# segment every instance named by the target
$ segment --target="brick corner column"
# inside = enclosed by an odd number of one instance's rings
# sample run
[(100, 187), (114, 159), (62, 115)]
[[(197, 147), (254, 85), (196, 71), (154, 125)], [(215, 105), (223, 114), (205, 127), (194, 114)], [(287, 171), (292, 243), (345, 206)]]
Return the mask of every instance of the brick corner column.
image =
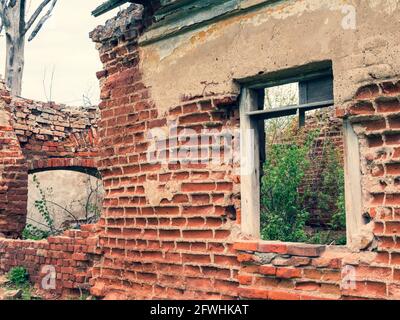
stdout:
[(9, 92), (5, 89), (4, 85), (0, 81), (0, 236), (11, 238), (16, 238), (20, 237), (26, 223), (27, 207), (28, 179), (28, 168), (15, 132), (11, 123), (11, 116), (9, 106), (11, 99)]

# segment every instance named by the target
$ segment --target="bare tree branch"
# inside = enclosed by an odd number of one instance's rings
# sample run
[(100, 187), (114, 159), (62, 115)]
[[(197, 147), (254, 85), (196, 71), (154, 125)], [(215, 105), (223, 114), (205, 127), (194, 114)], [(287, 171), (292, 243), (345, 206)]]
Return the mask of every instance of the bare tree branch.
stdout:
[(52, 230), (50, 226), (47, 225), (36, 220), (29, 217), (27, 217), (27, 221), (28, 220), (35, 223), (47, 228), (47, 229)]
[(40, 0), (38, 5), (34, 11), (28, 22), (25, 18), (26, 8), (31, 5), (31, 0), (0, 0), (0, 32), (5, 30), (6, 38), (6, 58), (5, 77), (7, 86), (10, 88), (12, 95), (17, 96), (21, 95), (22, 87), (22, 80), (24, 68), (24, 59), (25, 37), (28, 31), (33, 29), (28, 41), (33, 40), (41, 30), (45, 23), (50, 17), (58, 0)]
[(25, 29), (24, 33), (25, 33), (32, 27), (34, 23), (41, 13), (48, 3), (50, 3), (51, 0), (44, 0), (38, 7), (32, 15), (28, 22), (27, 21)]
[(49, 203), (56, 206), (61, 209), (63, 210), (71, 217), (75, 220), (75, 222), (79, 224), (79, 219), (69, 210), (67, 208), (62, 206), (55, 202), (49, 200), (45, 200)]
[(41, 18), (28, 39), (28, 41), (32, 41), (36, 36), (43, 26), (46, 21), (51, 17), (51, 14), (57, 2), (57, 0), (53, 0), (53, 1), (50, 6), (49, 9), (43, 17)]

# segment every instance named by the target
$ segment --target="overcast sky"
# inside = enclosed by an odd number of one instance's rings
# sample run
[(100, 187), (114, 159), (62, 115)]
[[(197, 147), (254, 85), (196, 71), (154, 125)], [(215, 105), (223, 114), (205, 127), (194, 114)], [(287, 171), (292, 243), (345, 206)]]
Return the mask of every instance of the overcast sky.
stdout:
[[(32, 42), (26, 43), (25, 66), (22, 95), (28, 98), (45, 101), (50, 98), (50, 87), (52, 71), (54, 72), (51, 100), (70, 105), (82, 105), (82, 94), (88, 95), (93, 103), (98, 103), (99, 87), (95, 73), (102, 68), (95, 45), (87, 35), (98, 25), (102, 24), (117, 13), (119, 8), (97, 18), (91, 17), (91, 11), (105, 0), (59, 0), (53, 12), (53, 16), (47, 22), (36, 38)], [(4, 74), (5, 50), (4, 35), (0, 40), (0, 74)], [(29, 15), (42, 0), (31, 0)]]

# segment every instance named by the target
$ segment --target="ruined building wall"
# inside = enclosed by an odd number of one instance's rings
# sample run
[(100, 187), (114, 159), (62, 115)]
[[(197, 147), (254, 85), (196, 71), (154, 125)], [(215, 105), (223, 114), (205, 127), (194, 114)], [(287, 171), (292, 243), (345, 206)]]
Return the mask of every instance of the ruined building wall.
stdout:
[[(236, 297), (238, 263), (232, 247), (232, 239), (236, 238), (236, 209), (229, 210), (234, 204), (234, 193), (238, 193), (238, 185), (231, 176), (232, 167), (203, 164), (183, 163), (188, 158), (186, 154), (175, 164), (151, 163), (145, 155), (152, 143), (145, 133), (151, 130), (168, 132), (168, 126), (176, 122), (178, 132), (189, 128), (198, 133), (203, 129), (211, 128), (220, 131), (224, 128), (234, 128), (238, 126), (238, 114), (235, 101), (229, 96), (217, 96), (186, 99), (165, 113), (158, 109), (151, 97), (149, 88), (144, 84), (139, 64), (140, 51), (137, 44), (137, 38), (142, 28), (142, 17), (139, 9), (121, 13), (116, 21), (111, 21), (104, 27), (99, 28), (92, 33), (92, 39), (99, 44), (100, 56), (105, 68), (98, 75), (102, 84), (101, 121), (99, 127), (101, 146), (99, 165), (106, 192), (101, 223), (103, 230), (99, 238), (104, 252), (101, 263), (96, 264), (94, 278), (95, 285), (91, 292), (96, 295), (117, 298), (164, 298), (189, 299)], [(167, 156), (171, 156), (171, 146), (167, 146)], [(185, 145), (183, 140), (178, 146)]]
[(365, 250), (355, 252), (344, 247), (308, 246), (273, 242), (245, 241), (236, 243), (235, 247), (240, 253), (237, 258), (242, 262), (238, 279), (240, 283), (239, 296), (246, 298), (273, 299), (400, 299), (400, 255), (398, 242), (400, 203), (400, 189), (398, 184), (400, 152), (399, 116), (400, 108), (400, 78), (391, 80), (376, 81), (359, 89), (353, 100), (344, 107), (336, 110), (339, 117), (347, 116), (353, 125), (359, 138), (361, 157), (362, 182), (364, 198), (364, 210), (365, 228), (371, 230), (373, 237), (365, 239)]
[[(398, 132), (400, 63), (399, 58), (400, 7), (393, 1), (357, 0), (353, 2), (359, 18), (356, 29), (343, 29), (342, 1), (294, 0), (272, 3), (166, 39), (147, 44), (139, 43), (151, 30), (144, 30), (141, 9), (133, 6), (94, 31), (91, 36), (97, 44), (104, 67), (98, 74), (102, 88), (101, 119), (99, 126), (100, 151), (99, 164), (106, 192), (102, 217), (98, 225), (99, 255), (90, 270), (91, 293), (99, 297), (140, 299), (163, 298), (177, 299), (198, 298), (328, 299), (380, 298), (400, 299), (398, 234), (399, 214), (398, 166), (400, 141)], [(336, 116), (348, 119), (356, 131), (360, 147), (363, 201), (363, 227), (359, 234), (360, 248), (354, 248), (269, 242), (252, 239), (240, 233), (240, 222), (246, 213), (240, 211), (240, 178), (235, 174), (234, 165), (192, 164), (182, 161), (175, 164), (152, 163), (145, 154), (154, 146), (154, 140), (148, 136), (149, 132), (162, 136), (176, 124), (178, 130), (191, 127), (196, 133), (205, 128), (230, 129), (239, 127), (238, 109), (240, 88), (236, 80), (330, 59), (333, 65)], [(0, 264), (5, 272), (11, 263), (22, 263), (20, 256), (2, 255)], [(165, 156), (173, 154), (174, 145), (167, 145)], [(1, 245), (11, 252), (12, 239)], [(192, 155), (187, 153), (181, 156), (186, 160)], [(65, 255), (66, 263), (70, 263), (70, 256)], [(61, 243), (71, 240), (60, 238)]]
[(52, 167), (67, 167), (78, 166), (92, 168), (96, 168), (95, 161), (97, 146), (97, 125), (99, 118), (98, 107), (69, 107), (52, 103), (46, 103), (20, 98), (13, 98), (10, 105), (10, 109), (12, 113), (12, 118), (13, 128), (19, 140), (21, 148), (26, 159), (30, 170), (40, 169)]
[(97, 142), (97, 124), (99, 116), (98, 109), (94, 107), (86, 108), (73, 108), (51, 103), (44, 103), (16, 97), (11, 98), (3, 83), (0, 82), (0, 105), (1, 135), (2, 141), (0, 159), (0, 186), (0, 234), (13, 238), (19, 237), (26, 223), (28, 186), (28, 173), (37, 171), (57, 169), (74, 169), (81, 170), (85, 168), (89, 170), (96, 170)]
[[(29, 271), (31, 281), (40, 289), (48, 289), (45, 293), (57, 296), (75, 296), (90, 287), (92, 267), (101, 252), (98, 246), (97, 227), (92, 225), (81, 226), (81, 230), (66, 231), (62, 236), (52, 237), (42, 241), (26, 241), (8, 239), (20, 237), (26, 223), (28, 192), (28, 172), (57, 169), (96, 169), (98, 112), (95, 108), (83, 109), (75, 109), (53, 104), (38, 102), (21, 98), (11, 98), (8, 91), (0, 81), (0, 274), (7, 273), (12, 267), (23, 266)], [(55, 277), (54, 287), (50, 278)]]
[(26, 218), (26, 211), (28, 180), (28, 170), (26, 162), (21, 150), (17, 136), (12, 126), (11, 117), (11, 112), (9, 106), (11, 99), (9, 93), (0, 81), (0, 175), (0, 236), (17, 237), (25, 226)]
[[(299, 244), (278, 244), (259, 241), (237, 243), (233, 251), (232, 244), (245, 236), (240, 234), (239, 178), (234, 175), (232, 166), (215, 168), (208, 165), (189, 165), (182, 162), (173, 166), (149, 163), (145, 153), (153, 142), (145, 135), (154, 127), (165, 133), (176, 120), (179, 127), (189, 126), (198, 131), (210, 124), (220, 129), (237, 127), (239, 87), (235, 80), (319, 61), (332, 60), (335, 80), (335, 103), (339, 116), (348, 117), (340, 109), (357, 102), (356, 90), (370, 83), (381, 83), (376, 79), (387, 79), (394, 87), (400, 70), (400, 62), (396, 57), (399, 47), (397, 41), (399, 21), (394, 18), (400, 9), (377, 10), (371, 1), (357, 1), (355, 5), (359, 16), (368, 17), (358, 22), (357, 30), (345, 30), (340, 26), (343, 19), (340, 0), (329, 3), (310, 1), (287, 1), (260, 8), (250, 13), (224, 19), (207, 26), (149, 44), (140, 45), (142, 29), (140, 11), (133, 7), (92, 34), (92, 38), (98, 45), (104, 70), (98, 73), (102, 88), (100, 136), (102, 145), (100, 165), (107, 193), (102, 220), (101, 246), (105, 249), (103, 259), (95, 266), (93, 294), (112, 298), (209, 298), (232, 297), (280, 299), (373, 297), (398, 298), (395, 246), (390, 246), (389, 253), (370, 239), (361, 253), (356, 253), (344, 247), (310, 246)], [(357, 268), (357, 286), (348, 290), (342, 286), (348, 265)], [(372, 190), (368, 184), (364, 184), (364, 207), (368, 212)], [(378, 20), (382, 31), (378, 36), (371, 27)], [(391, 205), (397, 206), (396, 195), (389, 195)], [(371, 229), (375, 222), (366, 220), (366, 229)], [(363, 170), (364, 177), (368, 180), (369, 172)], [(298, 33), (308, 35), (300, 40)], [(379, 91), (376, 95), (383, 96), (387, 93)], [(361, 144), (363, 133), (358, 133)]]

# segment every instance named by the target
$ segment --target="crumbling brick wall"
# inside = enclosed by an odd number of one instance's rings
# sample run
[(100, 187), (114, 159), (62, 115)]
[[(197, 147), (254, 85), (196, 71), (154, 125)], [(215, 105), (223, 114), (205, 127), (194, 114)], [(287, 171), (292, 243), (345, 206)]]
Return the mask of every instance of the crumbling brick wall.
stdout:
[[(397, 287), (396, 251), (393, 242), (384, 250), (378, 233), (367, 241), (364, 248), (358, 253), (344, 247), (319, 246), (256, 241), (238, 242), (235, 246), (240, 267), (238, 277), (232, 241), (241, 238), (238, 221), (230, 221), (229, 211), (233, 208), (240, 219), (238, 187), (241, 180), (231, 174), (232, 166), (214, 175), (215, 169), (205, 165), (188, 167), (184, 164), (166, 167), (156, 164), (149, 164), (145, 154), (150, 142), (144, 133), (153, 128), (165, 129), (175, 119), (179, 126), (188, 125), (200, 130), (209, 122), (215, 121), (214, 113), (229, 109), (237, 113), (238, 99), (230, 94), (228, 108), (221, 106), (211, 92), (203, 90), (203, 96), (182, 95), (181, 105), (172, 106), (164, 117), (160, 115), (160, 108), (153, 103), (152, 92), (143, 80), (136, 38), (141, 32), (141, 18), (128, 10), (92, 34), (92, 39), (100, 44), (100, 55), (105, 68), (98, 74), (102, 85), (102, 118), (100, 134), (103, 145), (100, 164), (108, 194), (101, 223), (104, 231), (100, 238), (105, 250), (103, 260), (97, 265), (92, 294), (117, 298), (182, 298), (229, 297), (280, 299), (398, 298)], [(378, 111), (357, 96), (349, 103), (370, 113), (358, 116), (337, 112), (340, 117), (349, 117), (356, 129), (357, 119), (365, 123), (374, 122), (384, 135), (387, 143), (397, 144), (395, 128), (389, 126), (398, 115), (392, 114), (382, 120)], [(397, 198), (396, 179), (377, 184), (388, 192), (384, 199), (382, 188), (377, 192), (366, 183), (369, 174), (364, 170), (364, 193), (368, 204), (371, 194), (376, 203), (384, 200), (394, 206)], [(377, 106), (383, 101), (390, 105), (397, 105), (398, 98), (388, 97), (386, 91), (380, 89), (376, 92)], [(389, 239), (393, 241), (396, 208), (390, 207), (390, 219), (384, 232), (389, 232)], [(397, 168), (394, 163), (379, 166), (374, 175)], [(355, 271), (355, 287), (345, 287), (346, 276)], [(392, 94), (397, 97), (397, 79), (394, 78), (385, 85), (392, 88)], [(223, 186), (221, 199), (230, 199), (219, 204), (213, 194)], [(230, 123), (222, 121), (222, 126), (235, 127), (237, 116), (229, 116)], [(384, 140), (374, 134), (367, 137), (379, 147)], [(367, 222), (365, 228), (370, 229), (372, 225), (383, 226), (379, 221)], [(216, 211), (224, 211), (226, 218), (215, 218)], [(360, 144), (365, 146), (363, 133), (359, 133)], [(215, 225), (211, 226), (209, 218), (211, 212)], [(367, 155), (366, 150), (361, 147), (362, 155)], [(334, 90), (342, 89), (338, 84)], [(199, 168), (204, 170), (199, 176)], [(240, 284), (237, 292), (237, 280)]]
[(97, 125), (99, 118), (98, 107), (69, 107), (52, 103), (46, 103), (19, 98), (13, 98), (10, 105), (13, 127), (20, 143), (24, 155), (27, 160), (28, 164), (30, 170), (55, 167), (63, 167), (80, 166), (92, 168), (96, 167), (95, 161), (98, 141), (97, 136)]
[(239, 252), (238, 259), (242, 262), (238, 278), (240, 283), (239, 295), (244, 298), (271, 299), (396, 299), (400, 299), (399, 274), (399, 253), (397, 247), (397, 236), (400, 227), (399, 212), (400, 189), (398, 183), (400, 152), (399, 118), (400, 106), (400, 82), (397, 78), (361, 87), (352, 101), (343, 108), (337, 108), (337, 116), (349, 118), (360, 140), (362, 159), (362, 182), (364, 198), (364, 218), (369, 228), (373, 228), (373, 236), (365, 246), (366, 250), (357, 253), (344, 247), (310, 246), (277, 242), (245, 241), (236, 243), (235, 247)]
[(198, 133), (203, 129), (212, 128), (219, 131), (238, 126), (238, 111), (235, 97), (222, 97), (186, 98), (181, 104), (170, 109), (166, 117), (160, 113), (151, 98), (149, 89), (143, 84), (139, 67), (139, 56), (137, 39), (142, 29), (142, 17), (139, 11), (127, 10), (91, 34), (92, 39), (99, 44), (100, 58), (104, 65), (104, 70), (98, 73), (101, 83), (101, 118), (99, 133), (101, 146), (99, 164), (106, 192), (102, 217), (100, 223), (103, 229), (99, 239), (104, 252), (101, 262), (95, 266), (93, 294), (104, 297), (123, 298), (162, 298), (189, 299), (236, 297), (238, 263), (232, 246), (237, 228), (235, 219), (234, 196), (238, 186), (231, 175), (232, 167), (187, 163), (181, 158), (177, 164), (153, 164), (145, 157), (152, 141), (146, 136), (146, 132), (153, 129), (167, 130), (171, 123), (176, 122), (178, 132), (188, 127)]
[[(98, 73), (102, 88), (100, 135), (101, 147), (99, 165), (107, 192), (101, 224), (100, 242), (105, 254), (95, 266), (92, 293), (97, 296), (112, 298), (238, 298), (297, 299), (398, 298), (395, 246), (389, 245), (389, 251), (382, 252), (382, 241), (378, 242), (365, 230), (368, 239), (363, 249), (357, 253), (345, 247), (336, 247), (256, 241), (237, 241), (246, 237), (240, 234), (240, 178), (233, 175), (233, 164), (216, 168), (206, 164), (188, 164), (183, 161), (173, 165), (151, 164), (146, 155), (153, 141), (145, 134), (154, 129), (166, 132), (176, 123), (179, 131), (188, 126), (199, 132), (209, 125), (221, 129), (238, 127), (238, 96), (215, 94), (205, 89), (214, 82), (206, 83), (202, 95), (181, 94), (181, 103), (170, 107), (166, 112), (154, 102), (150, 88), (145, 83), (140, 57), (145, 53), (140, 51), (137, 42), (143, 29), (141, 12), (133, 6), (93, 32), (91, 36), (98, 45), (104, 70)], [(358, 96), (348, 103), (368, 109), (370, 114), (358, 117), (336, 111), (340, 117), (350, 117), (352, 122), (374, 120), (379, 114), (364, 101), (360, 102)], [(355, 287), (346, 287), (346, 276), (355, 272)], [(387, 141), (395, 143), (394, 128), (386, 127), (381, 132), (391, 131)], [(366, 200), (374, 191), (363, 181)], [(380, 89), (376, 94), (382, 96), (377, 101), (388, 100), (387, 93)], [(385, 200), (393, 205), (397, 196), (389, 193)], [(379, 201), (384, 199), (381, 191), (373, 198)], [(361, 132), (359, 138), (361, 145), (365, 140)], [(370, 229), (373, 224), (366, 222), (365, 229)], [(169, 146), (165, 154), (171, 153), (173, 147)], [(392, 79), (392, 87), (396, 88), (396, 79)], [(381, 138), (371, 139), (379, 145)], [(391, 114), (386, 121), (393, 122)], [(394, 226), (394, 220), (387, 225)], [(395, 168), (391, 163), (387, 168)], [(392, 228), (389, 237), (394, 235)], [(395, 104), (393, 96), (390, 103)], [(392, 89), (396, 97), (398, 92)]]
[(85, 292), (87, 292), (91, 285), (90, 281), (92, 277), (92, 269), (94, 262), (98, 260), (101, 252), (98, 246), (97, 227), (91, 225), (81, 226), (81, 230), (68, 230), (61, 236), (51, 237), (46, 240), (38, 241), (29, 241), (5, 239), (0, 239), (0, 274), (8, 272), (11, 268), (21, 266), (25, 267), (29, 274), (30, 280), (34, 283), (36, 288), (47, 297), (51, 298), (62, 297), (66, 298), (78, 296)]
[(97, 169), (96, 161), (98, 140), (97, 135), (97, 126), (99, 115), (97, 107), (83, 108), (73, 108), (51, 103), (44, 103), (16, 97), (12, 98), (2, 82), (0, 82), (0, 113), (1, 121), (0, 174), (0, 234), (14, 238), (19, 237), (26, 223), (28, 183), (28, 173), (38, 170), (76, 168)]
[[(50, 238), (42, 241), (28, 241), (5, 239), (7, 238), (19, 238), (26, 223), (28, 187), (28, 170), (38, 170), (81, 167), (88, 168), (96, 168), (98, 111), (94, 108), (76, 110), (52, 104), (42, 103), (20, 98), (13, 98), (0, 81), (0, 274), (7, 273), (12, 267), (23, 266), (28, 270), (31, 280), (38, 289), (45, 289), (42, 284), (43, 279), (48, 286), (44, 293), (51, 296), (76, 296), (89, 289), (93, 263), (98, 259), (101, 251), (98, 247), (97, 227), (88, 225), (76, 230), (66, 231), (64, 235)], [(55, 288), (52, 287), (51, 278), (53, 269), (55, 273)]]
[(25, 226), (26, 220), (26, 211), (28, 180), (28, 170), (26, 162), (21, 150), (17, 136), (12, 126), (11, 117), (11, 113), (9, 107), (11, 100), (9, 93), (0, 82), (0, 236), (17, 237)]
[[(141, 11), (133, 5), (90, 35), (98, 45), (104, 69), (97, 74), (101, 84), (101, 119), (99, 123), (99, 169), (103, 176), (106, 193), (102, 217), (98, 225), (98, 260), (88, 266), (92, 294), (99, 297), (141, 299), (163, 298), (176, 299), (237, 298), (276, 299), (347, 299), (368, 298), (399, 299), (399, 254), (397, 246), (399, 198), (398, 176), (399, 148), (399, 65), (394, 58), (397, 48), (398, 23), (388, 19), (391, 13), (375, 12), (366, 1), (357, 1), (357, 8), (368, 16), (357, 31), (348, 36), (339, 26), (341, 19), (339, 1), (334, 0), (336, 11), (315, 0), (305, 13), (304, 1), (286, 1), (250, 14), (217, 22), (208, 29), (193, 32), (184, 45), (166, 38), (161, 46), (138, 47), (139, 38), (145, 31)], [(217, 165), (179, 161), (175, 164), (152, 163), (146, 154), (156, 143), (147, 132), (164, 133), (175, 126), (180, 130), (191, 128), (197, 133), (206, 128), (230, 129), (239, 127), (238, 105), (240, 88), (234, 82), (235, 77), (242, 78), (326, 59), (334, 60), (335, 98), (337, 116), (350, 120), (357, 133), (360, 146), (362, 176), (364, 225), (360, 233), (362, 248), (310, 245), (261, 241), (240, 233), (240, 223), (245, 214), (240, 211), (240, 178), (235, 173), (233, 164)], [(68, 251), (61, 263), (68, 265), (85, 253), (85, 240), (79, 239), (79, 246)], [(12, 265), (25, 264), (20, 255), (9, 255), (0, 262), (3, 273)], [(30, 250), (39, 243), (6, 241), (6, 248), (26, 245), (33, 261), (39, 253)], [(48, 256), (63, 248), (69, 237), (57, 237), (53, 247), (47, 248)], [(370, 26), (375, 21), (381, 21), (379, 36), (372, 34)], [(269, 50), (262, 49), (265, 34), (271, 35)], [(293, 23), (297, 23), (297, 31), (306, 35), (297, 43), (298, 34), (293, 33)], [(235, 40), (244, 42), (249, 50), (239, 50)], [(167, 144), (164, 155), (170, 155), (175, 147)], [(60, 271), (68, 279), (77, 270)], [(283, 55), (287, 42), (294, 49)], [(187, 160), (192, 153), (185, 153), (182, 160)], [(180, 140), (180, 146), (190, 142)], [(163, 140), (155, 139), (163, 147)], [(354, 97), (356, 87), (361, 87)]]

